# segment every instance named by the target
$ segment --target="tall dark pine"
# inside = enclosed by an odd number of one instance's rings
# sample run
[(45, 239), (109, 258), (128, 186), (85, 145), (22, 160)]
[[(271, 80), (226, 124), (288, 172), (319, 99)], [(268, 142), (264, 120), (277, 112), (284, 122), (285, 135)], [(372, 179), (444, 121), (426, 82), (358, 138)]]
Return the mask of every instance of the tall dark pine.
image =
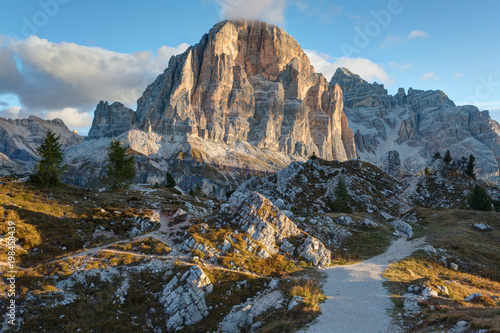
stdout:
[(466, 170), (466, 174), (471, 177), (471, 178), (476, 179), (476, 176), (474, 172), (475, 163), (475, 156), (471, 154), (470, 154)]
[(468, 199), (468, 203), (470, 208), (474, 210), (485, 211), (490, 211), (492, 205), (491, 200), (488, 195), (486, 191), (478, 185), (476, 185), (471, 193), (469, 194)]
[(135, 176), (136, 172), (134, 164), (134, 155), (127, 155), (127, 147), (116, 140), (113, 140), (108, 148), (108, 161), (103, 182), (108, 185), (112, 189), (116, 189), (128, 186)]
[(168, 172), (166, 174), (166, 187), (172, 188), (176, 186), (176, 182), (172, 175)]
[(343, 213), (349, 213), (351, 210), (348, 203), (348, 194), (346, 185), (343, 177), (341, 175), (334, 190), (334, 191), (336, 198), (335, 203), (334, 201), (332, 209), (334, 212)]
[(42, 186), (53, 185), (57, 185), (59, 182), (59, 178), (64, 169), (63, 164), (62, 166), (63, 160), (62, 145), (60, 142), (60, 135), (57, 137), (53, 131), (49, 130), (48, 131), (43, 139), (42, 144), (35, 150), (39, 159), (35, 167), (34, 171), (30, 176), (30, 178), (33, 182)]
[(449, 163), (453, 160), (452, 159), (451, 154), (449, 150), (447, 150), (443, 159), (444, 162)]

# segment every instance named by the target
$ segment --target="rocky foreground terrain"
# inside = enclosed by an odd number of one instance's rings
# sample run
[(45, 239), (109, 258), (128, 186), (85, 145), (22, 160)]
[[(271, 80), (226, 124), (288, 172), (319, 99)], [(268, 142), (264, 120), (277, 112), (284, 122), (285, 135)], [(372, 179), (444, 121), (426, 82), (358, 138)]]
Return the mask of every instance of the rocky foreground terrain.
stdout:
[[(424, 237), (426, 243), (414, 257), (400, 261), (388, 270), (391, 291), (395, 296), (393, 324), (408, 328), (445, 329), (464, 324), (470, 332), (485, 328), (497, 329), (500, 289), (500, 250), (498, 243), (500, 226), (497, 212), (481, 213), (467, 210), (466, 197), (476, 182), (439, 158), (430, 164), (427, 171), (399, 180), (368, 163), (359, 161), (335, 162), (311, 159), (306, 162), (296, 162), (274, 175), (253, 178), (243, 184), (227, 200), (219, 200), (212, 195), (186, 196), (179, 187), (171, 189), (141, 185), (118, 191), (80, 189), (64, 185), (56, 189), (40, 189), (24, 182), (5, 177), (0, 184), (1, 233), (5, 233), (8, 220), (16, 223), (18, 270), (18, 317), (16, 332), (87, 331), (142, 331), (146, 332), (203, 331), (239, 332), (248, 331), (295, 331), (321, 314), (323, 268), (354, 262), (382, 253), (392, 241), (403, 235), (415, 238)], [(340, 178), (346, 182), (350, 213), (332, 212), (336, 198), (335, 188)], [(483, 184), (498, 206), (500, 190), (496, 187)], [(4, 307), (6, 298), (0, 298), (0, 304)], [(475, 293), (484, 297), (475, 301)], [(6, 264), (6, 251), (1, 257)]]

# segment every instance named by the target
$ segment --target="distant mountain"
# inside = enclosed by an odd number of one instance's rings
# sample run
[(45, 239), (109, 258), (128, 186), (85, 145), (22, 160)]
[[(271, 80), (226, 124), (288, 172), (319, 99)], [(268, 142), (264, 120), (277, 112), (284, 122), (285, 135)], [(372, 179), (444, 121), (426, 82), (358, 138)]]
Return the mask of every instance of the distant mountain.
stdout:
[[(10, 119), (0, 118), (0, 153), (4, 155), (3, 162), (7, 157), (11, 162), (16, 164), (16, 168), (10, 170), (19, 170), (19, 166), (30, 162), (36, 155), (36, 148), (40, 145), (45, 134), (49, 129), (61, 137), (61, 141), (64, 150), (84, 142), (84, 137), (75, 132), (69, 130), (61, 119), (45, 120), (33, 115), (26, 119)], [(7, 167), (6, 164), (2, 163), (0, 169)], [(4, 169), (4, 174), (8, 172)]]
[[(75, 148), (73, 170), (80, 176), (76, 184), (93, 183), (101, 165), (105, 146), (113, 138), (118, 138), (130, 144), (132, 150), (140, 156), (138, 181), (162, 181), (167, 170), (175, 173), (178, 180), (186, 190), (196, 182), (204, 182), (206, 186), (211, 187), (205, 180), (209, 178), (220, 183), (227, 183), (229, 179), (241, 178), (243, 173), (263, 173), (274, 172), (284, 168), (292, 161), (305, 159), (314, 153), (323, 159), (344, 161), (356, 157), (353, 134), (349, 127), (343, 109), (342, 92), (339, 86), (329, 84), (322, 74), (316, 73), (299, 44), (281, 28), (259, 21), (224, 21), (215, 25), (199, 42), (180, 55), (171, 58), (168, 68), (147, 88), (138, 102), (136, 112), (117, 102), (110, 105), (106, 102), (98, 103), (92, 127), (82, 149)], [(91, 148), (100, 147), (101, 153), (95, 153)], [(200, 170), (209, 166), (213, 170)]]
[(331, 86), (340, 85), (344, 94), (344, 109), (354, 133), (357, 152), (362, 159), (383, 167), (391, 174), (406, 173), (413, 174), (422, 169), (436, 152), (443, 154), (448, 148), (454, 158), (468, 157), (472, 153), (476, 158), (476, 173), (482, 178), (498, 183), (500, 179), (499, 167), (500, 159), (500, 124), (490, 118), (488, 111), (480, 112), (475, 106), (457, 106), (441, 91), (423, 91), (410, 88), (407, 95), (402, 87), (395, 96), (389, 95), (383, 85), (375, 83), (371, 84), (344, 68), (339, 68), (330, 81)]

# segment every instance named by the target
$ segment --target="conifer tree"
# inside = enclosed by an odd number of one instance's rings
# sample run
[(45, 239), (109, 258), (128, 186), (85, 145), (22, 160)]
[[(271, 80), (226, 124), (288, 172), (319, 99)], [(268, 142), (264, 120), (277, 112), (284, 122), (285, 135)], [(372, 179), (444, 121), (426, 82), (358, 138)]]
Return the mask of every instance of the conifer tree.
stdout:
[(476, 176), (474, 172), (475, 163), (475, 156), (471, 154), (470, 154), (466, 170), (465, 174), (469, 176), (475, 180), (476, 178)]
[(199, 196), (203, 194), (203, 193), (202, 189), (199, 183), (197, 183), (194, 188), (193, 190), (193, 188), (189, 191), (189, 195), (194, 196)]
[(342, 213), (348, 213), (351, 211), (348, 202), (348, 194), (346, 185), (343, 177), (341, 175), (334, 190), (334, 191), (336, 198), (336, 199), (332, 206), (332, 210), (335, 212)]
[(447, 150), (443, 159), (444, 162), (449, 163), (453, 160), (452, 159), (451, 154), (449, 150)]
[(116, 189), (128, 186), (135, 176), (136, 172), (134, 164), (134, 155), (127, 156), (127, 150), (128, 148), (119, 141), (113, 140), (108, 148), (108, 161), (103, 182), (108, 185), (112, 189)]
[(167, 171), (166, 176), (166, 187), (172, 188), (176, 186), (176, 182), (172, 175)]
[(471, 193), (469, 194), (468, 199), (468, 203), (470, 208), (474, 210), (485, 211), (490, 211), (492, 203), (486, 191), (478, 185), (476, 185)]
[(54, 132), (49, 129), (44, 138), (41, 145), (35, 150), (39, 159), (35, 167), (34, 171), (30, 176), (30, 180), (37, 184), (42, 186), (53, 185), (57, 185), (59, 182), (59, 177), (64, 170), (63, 161), (62, 145), (60, 142), (60, 135), (56, 136)]

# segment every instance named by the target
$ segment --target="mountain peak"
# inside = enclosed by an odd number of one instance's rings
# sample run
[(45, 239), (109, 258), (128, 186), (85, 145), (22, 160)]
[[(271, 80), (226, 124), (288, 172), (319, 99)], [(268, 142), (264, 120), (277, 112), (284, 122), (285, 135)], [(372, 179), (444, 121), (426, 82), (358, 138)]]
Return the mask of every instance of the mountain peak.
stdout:
[(361, 79), (361, 77), (359, 75), (355, 74), (348, 69), (344, 67), (338, 67), (333, 77), (338, 77), (336, 78), (343, 77), (353, 77), (351, 78)]
[(315, 72), (307, 56), (296, 40), (279, 27), (263, 21), (253, 20), (227, 20), (218, 23), (195, 45), (171, 60), (169, 68), (150, 85), (139, 100), (135, 120), (136, 127), (147, 132), (150, 125), (152, 131), (163, 134), (190, 135), (218, 143), (232, 144), (239, 141), (248, 142), (259, 148), (304, 157), (310, 156), (314, 152), (325, 158), (344, 160), (355, 156), (346, 120), (342, 123), (341, 91), (329, 86), (323, 75)]

